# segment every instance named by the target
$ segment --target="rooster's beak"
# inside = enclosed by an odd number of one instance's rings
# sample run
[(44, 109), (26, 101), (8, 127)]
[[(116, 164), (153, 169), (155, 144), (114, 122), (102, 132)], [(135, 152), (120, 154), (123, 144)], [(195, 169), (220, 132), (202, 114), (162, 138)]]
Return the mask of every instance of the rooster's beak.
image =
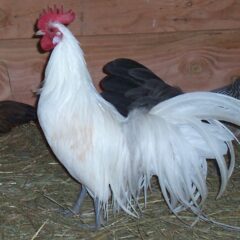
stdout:
[(40, 30), (39, 30), (35, 33), (35, 36), (42, 36), (46, 34), (42, 31)]

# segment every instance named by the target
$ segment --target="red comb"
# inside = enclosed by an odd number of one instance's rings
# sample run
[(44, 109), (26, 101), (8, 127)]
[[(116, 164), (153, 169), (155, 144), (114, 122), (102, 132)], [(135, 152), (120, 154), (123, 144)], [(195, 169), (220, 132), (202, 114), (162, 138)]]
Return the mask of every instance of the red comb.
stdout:
[(70, 24), (75, 18), (75, 13), (71, 10), (70, 10), (66, 12), (63, 11), (63, 7), (62, 5), (60, 9), (55, 6), (52, 8), (48, 7), (48, 9), (43, 11), (38, 20), (37, 25), (38, 29), (42, 29), (41, 30), (45, 29), (47, 23), (48, 24), (50, 22), (58, 22), (63, 24), (66, 25)]

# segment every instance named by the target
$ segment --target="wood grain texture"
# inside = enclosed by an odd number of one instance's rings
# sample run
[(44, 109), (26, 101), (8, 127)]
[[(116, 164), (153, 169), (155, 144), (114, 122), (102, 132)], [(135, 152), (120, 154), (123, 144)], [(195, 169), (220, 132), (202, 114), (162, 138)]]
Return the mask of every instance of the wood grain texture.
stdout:
[[(81, 44), (85, 54), (86, 60), (96, 86), (98, 86), (99, 80), (103, 77), (102, 68), (105, 63), (119, 57), (132, 58), (146, 65), (166, 81), (171, 84), (180, 86), (186, 91), (211, 89), (222, 86), (230, 82), (234, 76), (240, 75), (240, 31), (213, 31), (209, 32), (152, 34), (140, 34), (80, 37)], [(48, 54), (42, 54), (37, 51), (37, 39), (30, 39), (28, 40), (13, 40), (9, 41), (5, 40), (0, 40), (0, 54), (1, 62), (7, 67), (12, 89), (13, 98), (18, 101), (33, 104), (35, 101), (34, 93), (39, 85), (44, 67)], [(0, 76), (4, 75), (4, 69), (0, 68)], [(6, 94), (4, 93), (0, 98), (3, 99)]]
[(59, 6), (63, 5), (65, 10), (73, 9), (77, 12), (77, 17), (70, 27), (76, 34), (81, 34), (82, 29), (81, 26), (81, 12), (82, 0), (67, 0), (69, 1), (63, 0), (43, 0), (39, 1), (35, 0), (24, 0), (20, 1), (14, 0), (0, 0), (0, 39), (8, 39), (31, 38), (34, 34), (34, 26), (37, 20), (43, 9), (47, 8), (48, 6), (52, 7), (55, 3)]
[[(43, 70), (44, 64), (46, 60), (47, 54), (40, 54), (37, 49), (37, 39), (31, 40), (0, 40), (0, 58), (2, 63), (6, 66), (10, 80), (12, 95), (10, 99), (16, 100), (21, 102), (34, 103), (35, 101), (34, 93), (39, 85), (40, 81), (42, 77), (41, 74)], [(0, 100), (4, 98), (3, 96), (0, 96)], [(0, 72), (0, 76), (3, 76), (2, 72)], [(0, 67), (0, 71), (2, 70)]]
[(240, 7), (240, 2), (235, 0), (169, 0), (165, 1), (155, 0), (123, 0), (119, 1), (115, 0), (106, 0), (102, 1), (94, 0), (90, 1), (86, 0), (84, 2), (84, 9), (82, 13), (83, 23), (83, 35), (106, 34), (141, 33), (188, 31), (226, 29), (234, 29), (240, 27), (240, 17), (239, 13)]
[(40, 1), (32, 0), (24, 0), (20, 1), (14, 0), (0, 0), (0, 39), (31, 38), (34, 33), (33, 26), (42, 10), (42, 9), (55, 4), (64, 5), (65, 9), (72, 9), (76, 12), (77, 16), (76, 20), (70, 26), (71, 30), (77, 35), (97, 35), (114, 34), (137, 33), (153, 33), (183, 31), (212, 30), (235, 29), (240, 29), (240, 1), (236, 0), (170, 0), (166, 1), (154, 0), (78, 0), (44, 0)]
[[(224, 85), (230, 83), (235, 76), (240, 76), (240, 31), (232, 31), (214, 32), (179, 33), (123, 35), (121, 36), (118, 35), (105, 37), (103, 36), (88, 38), (81, 38), (86, 55), (87, 61), (91, 71), (93, 78), (97, 81), (104, 76), (101, 72), (102, 66), (107, 62), (115, 58), (124, 57), (132, 58), (142, 63), (150, 68), (164, 80), (173, 85), (181, 86), (185, 91), (202, 90), (207, 90), (216, 88)], [(88, 39), (85, 44), (85, 39)]]

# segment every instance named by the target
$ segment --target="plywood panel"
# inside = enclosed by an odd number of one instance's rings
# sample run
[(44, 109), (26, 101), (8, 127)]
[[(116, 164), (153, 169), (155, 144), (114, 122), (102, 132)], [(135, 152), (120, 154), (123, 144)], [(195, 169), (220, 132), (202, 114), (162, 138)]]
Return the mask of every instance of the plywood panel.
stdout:
[[(22, 102), (34, 103), (36, 99), (34, 93), (37, 89), (41, 80), (42, 76), (41, 76), (45, 61), (46, 61), (47, 54), (40, 54), (37, 50), (37, 40), (28, 40), (4, 40), (0, 41), (0, 58), (2, 65), (6, 68), (0, 68), (0, 76), (4, 76), (7, 68), (8, 78), (10, 79), (11, 91), (12, 95), (9, 96), (9, 98)], [(0, 100), (5, 98), (3, 94), (0, 94)]]
[(142, 33), (165, 32), (186, 31), (228, 29), (240, 28), (240, 17), (239, 13), (240, 9), (240, 2), (233, 0), (166, 0), (123, 0), (119, 1), (115, 0), (105, 0), (101, 1), (95, 0), (90, 1), (84, 0), (83, 23), (83, 35), (103, 34)]
[(240, 29), (240, 1), (234, 0), (170, 0), (166, 1), (160, 0), (67, 0), (44, 0), (40, 1), (32, 0), (24, 0), (20, 1), (14, 0), (0, 0), (0, 39), (31, 38), (33, 34), (33, 26), (42, 10), (42, 9), (55, 4), (64, 5), (65, 9), (72, 9), (77, 13), (77, 18), (70, 27), (76, 35), (101, 35), (110, 34), (166, 32), (183, 31), (211, 30), (222, 29)]
[[(198, 90), (206, 90), (222, 86), (231, 81), (232, 77), (240, 74), (240, 31), (217, 31), (215, 32), (176, 33), (156, 34), (140, 34), (82, 37), (80, 39), (90, 71), (97, 87), (99, 81), (104, 75), (102, 72), (102, 66), (107, 62), (119, 57), (128, 57), (139, 61), (149, 67), (166, 81), (174, 85), (178, 85), (187, 91)], [(48, 55), (38, 53), (36, 46), (38, 40), (34, 39), (14, 41), (0, 40), (0, 52), (1, 60), (8, 68), (13, 94), (16, 100), (31, 103), (35, 101), (33, 94), (39, 84), (44, 64)]]
[(43, 0), (39, 1), (33, 0), (24, 0), (20, 1), (16, 0), (0, 0), (0, 39), (9, 39), (28, 38), (32, 38), (34, 31), (34, 26), (42, 10), (46, 8), (55, 4), (59, 6), (63, 5), (66, 10), (73, 9), (77, 12), (77, 16), (76, 20), (72, 23), (70, 27), (76, 34), (82, 34), (81, 22), (82, 0)]
[(231, 82), (232, 77), (240, 76), (240, 31), (225, 31), (223, 32), (208, 32), (188, 33), (148, 34), (113, 36), (106, 37), (102, 36), (93, 38), (89, 38), (85, 45), (83, 44), (90, 69), (95, 80), (98, 80), (104, 76), (101, 72), (101, 67), (110, 60), (120, 57), (128, 57), (139, 61), (147, 66), (160, 76), (164, 80), (173, 85), (177, 85), (187, 91), (200, 90), (207, 90), (222, 86)]

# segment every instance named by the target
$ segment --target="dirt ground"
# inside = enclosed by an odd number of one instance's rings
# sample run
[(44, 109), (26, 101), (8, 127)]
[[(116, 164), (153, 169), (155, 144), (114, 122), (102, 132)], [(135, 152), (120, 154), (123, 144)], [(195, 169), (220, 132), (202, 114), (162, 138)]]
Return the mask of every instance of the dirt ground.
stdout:
[[(187, 212), (180, 213), (182, 222), (169, 212), (157, 184), (153, 183), (153, 189), (148, 198), (148, 203), (139, 219), (135, 219), (124, 213), (120, 213), (114, 217), (110, 211), (108, 225), (97, 231), (89, 230), (81, 228), (80, 223), (94, 223), (94, 215), (92, 203), (90, 197), (85, 201), (81, 216), (66, 217), (61, 214), (61, 210), (71, 207), (80, 188), (79, 184), (72, 179), (50, 152), (37, 126), (33, 123), (13, 129), (9, 134), (0, 136), (0, 186), (1, 192), (0, 205), (1, 209), (0, 216), (0, 239), (5, 240), (18, 239), (16, 240), (26, 239), (30, 240), (37, 239), (65, 239), (69, 240), (78, 239), (179, 239), (240, 239), (240, 232), (224, 229), (214, 224), (198, 221), (193, 227), (189, 225), (196, 220), (194, 216)], [(237, 158), (235, 169), (225, 193), (220, 199), (216, 200), (216, 196), (219, 186), (219, 177), (213, 163), (209, 164), (210, 169), (208, 178), (209, 194), (204, 211), (210, 218), (219, 222), (240, 227), (240, 158)]]

